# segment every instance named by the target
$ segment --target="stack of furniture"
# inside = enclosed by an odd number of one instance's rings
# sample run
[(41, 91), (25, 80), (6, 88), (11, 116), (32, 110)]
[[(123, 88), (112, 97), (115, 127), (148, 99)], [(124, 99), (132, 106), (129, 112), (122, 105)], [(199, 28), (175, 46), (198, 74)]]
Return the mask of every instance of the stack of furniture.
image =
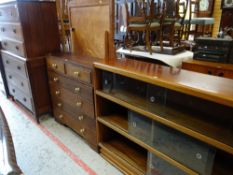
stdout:
[(1, 53), (10, 94), (12, 97), (33, 113), (34, 117), (39, 121), (39, 116), (43, 114), (51, 111), (50, 101), (48, 88), (45, 59), (45, 55), (51, 52), (55, 52), (59, 51), (59, 36), (57, 22), (56, 6), (54, 2), (45, 1), (41, 2), (37, 1), (6, 1), (0, 4), (0, 33), (2, 48)]
[(108, 51), (105, 46), (105, 32), (110, 30), (109, 15), (109, 2), (107, 1), (79, 0), (69, 1), (69, 19), (71, 27), (72, 47), (73, 52), (70, 54), (64, 54), (60, 53), (51, 55), (47, 57), (47, 64), (49, 80), (50, 92), (52, 98), (53, 114), (56, 120), (72, 129), (87, 141), (87, 142), (93, 149), (97, 150), (96, 120), (94, 106), (93, 83), (93, 62), (103, 60), (106, 56)]
[(157, 174), (168, 175), (182, 175), (186, 174), (197, 175), (229, 175), (233, 170), (232, 166), (233, 156), (233, 121), (231, 116), (233, 115), (233, 81), (231, 80), (163, 66), (150, 63), (141, 62), (136, 60), (113, 60), (108, 63), (94, 63), (96, 75), (95, 80), (96, 109), (98, 134), (98, 144), (100, 148), (100, 154), (106, 159), (121, 170), (124, 174), (144, 174), (153, 175)]

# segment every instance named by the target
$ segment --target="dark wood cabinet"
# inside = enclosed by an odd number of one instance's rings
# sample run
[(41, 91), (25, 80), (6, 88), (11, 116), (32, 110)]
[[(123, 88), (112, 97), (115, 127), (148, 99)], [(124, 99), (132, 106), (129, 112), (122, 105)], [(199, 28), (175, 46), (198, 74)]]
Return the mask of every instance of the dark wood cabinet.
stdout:
[(38, 122), (39, 120), (39, 116), (43, 114), (51, 111), (51, 106), (50, 102), (46, 68), (45, 55), (51, 52), (56, 52), (60, 50), (59, 37), (57, 22), (56, 4), (53, 2), (45, 1), (41, 2), (37, 1), (12, 1), (6, 2), (4, 3), (0, 3), (0, 35), (2, 46), (1, 54), (7, 81), (9, 88), (10, 95), (33, 113)]
[(93, 88), (93, 68), (92, 63), (97, 60), (93, 58), (89, 57), (85, 57), (72, 55), (62, 54), (52, 55), (47, 57), (47, 63), (49, 82), (50, 90), (51, 98), (52, 96), (53, 112), (54, 116), (57, 121), (71, 128), (81, 136), (85, 139), (90, 146), (95, 149), (97, 148), (96, 133), (96, 125), (94, 105)]

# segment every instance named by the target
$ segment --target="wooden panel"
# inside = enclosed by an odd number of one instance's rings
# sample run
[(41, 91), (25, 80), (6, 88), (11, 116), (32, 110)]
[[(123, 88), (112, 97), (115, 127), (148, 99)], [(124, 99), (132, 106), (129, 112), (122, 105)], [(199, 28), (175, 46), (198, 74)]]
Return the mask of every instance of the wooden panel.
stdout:
[(8, 70), (6, 70), (6, 76), (8, 83), (12, 84), (22, 91), (24, 93), (28, 95), (29, 96), (31, 96), (31, 94), (29, 80), (21, 77), (21, 76), (15, 73)]
[(19, 17), (18, 8), (16, 3), (12, 3), (12, 4), (1, 5), (0, 10), (0, 21), (10, 21), (17, 22), (19, 21)]
[(52, 57), (48, 57), (47, 60), (47, 65), (48, 69), (56, 71), (56, 72), (65, 73), (64, 64), (62, 60), (56, 59)]
[(20, 60), (21, 59), (18, 59), (14, 56), (10, 54), (2, 52), (2, 58), (5, 69), (9, 69), (9, 70), (13, 71), (21, 76), (26, 78), (27, 76), (28, 78), (27, 71), (27, 70), (25, 62)]
[(90, 83), (92, 82), (91, 79), (91, 70), (78, 66), (71, 64), (66, 64), (66, 71), (67, 75), (72, 77), (78, 80), (86, 83)]
[(30, 97), (27, 95), (21, 92), (18, 88), (13, 85), (8, 83), (10, 94), (15, 98), (13, 99), (17, 100), (27, 108), (32, 111), (33, 111), (33, 105), (31, 97)]
[[(74, 53), (78, 53), (82, 55), (86, 55), (91, 56), (98, 58), (105, 58), (105, 31), (109, 31), (110, 24), (109, 15), (109, 5), (107, 4), (108, 5), (88, 6), (83, 6), (79, 7), (75, 6), (71, 6), (69, 10), (70, 15), (70, 19), (72, 31), (71, 35), (72, 37), (72, 50)], [(95, 1), (89, 1), (91, 5)]]
[(6, 37), (17, 40), (22, 41), (23, 41), (23, 37), (22, 28), (20, 24), (21, 23), (0, 23), (0, 36), (2, 37)]
[(26, 54), (24, 44), (23, 42), (10, 40), (4, 39), (2, 41), (2, 47), (3, 49), (11, 52), (17, 55), (24, 57), (26, 57)]

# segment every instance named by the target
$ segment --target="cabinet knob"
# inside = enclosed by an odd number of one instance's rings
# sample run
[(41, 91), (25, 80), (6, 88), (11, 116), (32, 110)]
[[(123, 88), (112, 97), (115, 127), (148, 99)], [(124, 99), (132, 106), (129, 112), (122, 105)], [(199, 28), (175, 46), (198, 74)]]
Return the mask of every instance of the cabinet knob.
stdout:
[(62, 107), (62, 103), (58, 103), (57, 105), (58, 107)]
[(25, 98), (23, 98), (23, 101), (26, 102), (28, 100)]
[(80, 74), (79, 72), (74, 72), (74, 76), (78, 77)]
[(76, 105), (77, 107), (81, 107), (82, 106), (82, 102), (77, 102)]
[(52, 64), (52, 67), (55, 69), (57, 69), (57, 64)]
[(63, 117), (63, 115), (61, 114), (57, 117), (60, 119), (64, 118)]
[(24, 85), (24, 83), (22, 81), (21, 84), (22, 88)]
[(58, 82), (59, 79), (56, 77), (55, 76), (53, 80), (55, 81), (53, 82)]
[(21, 70), (21, 67), (19, 66), (16, 67), (18, 68), (16, 69)]
[(154, 103), (155, 101), (155, 97), (153, 96), (150, 97), (150, 102)]
[(82, 116), (78, 116), (78, 118), (81, 122), (84, 118), (84, 116), (80, 115)]
[(76, 87), (75, 90), (75, 92), (80, 92), (80, 88), (78, 87)]
[(55, 94), (58, 95), (60, 94), (60, 91), (55, 91)]
[(206, 72), (210, 75), (212, 75), (212, 71), (210, 70), (209, 70)]
[(17, 34), (16, 33), (16, 29), (13, 29), (13, 33)]
[(99, 4), (102, 4), (104, 2), (101, 0), (99, 0)]
[(14, 47), (16, 48), (14, 49), (19, 50), (19, 47), (17, 46)]
[(12, 89), (12, 92), (15, 93), (15, 89)]
[(81, 130), (80, 128), (80, 132), (83, 136), (84, 135), (85, 129), (83, 127)]

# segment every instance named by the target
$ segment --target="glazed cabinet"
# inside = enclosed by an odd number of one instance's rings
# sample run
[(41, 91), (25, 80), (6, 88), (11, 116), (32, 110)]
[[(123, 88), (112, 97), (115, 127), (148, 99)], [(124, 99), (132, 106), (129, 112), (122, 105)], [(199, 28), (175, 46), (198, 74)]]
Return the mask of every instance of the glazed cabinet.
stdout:
[[(94, 63), (95, 69), (95, 86), (98, 144), (101, 155), (110, 162), (121, 170), (124, 174), (171, 175), (228, 175), (233, 171), (232, 167), (233, 157), (233, 121), (231, 116), (233, 115), (233, 101), (232, 80), (197, 73), (134, 60), (117, 60), (107, 63)], [(202, 82), (209, 82), (207, 88)]]
[(51, 111), (51, 107), (50, 103), (45, 59), (45, 55), (51, 52), (55, 52), (59, 51), (59, 38), (57, 22), (56, 6), (54, 2), (45, 1), (41, 2), (37, 1), (4, 1), (4, 3), (0, 3), (0, 35), (2, 48), (1, 52), (2, 60), (8, 87), (9, 87), (9, 92), (13, 99), (19, 102), (27, 109), (32, 112), (35, 118), (39, 121), (39, 116), (43, 114)]

